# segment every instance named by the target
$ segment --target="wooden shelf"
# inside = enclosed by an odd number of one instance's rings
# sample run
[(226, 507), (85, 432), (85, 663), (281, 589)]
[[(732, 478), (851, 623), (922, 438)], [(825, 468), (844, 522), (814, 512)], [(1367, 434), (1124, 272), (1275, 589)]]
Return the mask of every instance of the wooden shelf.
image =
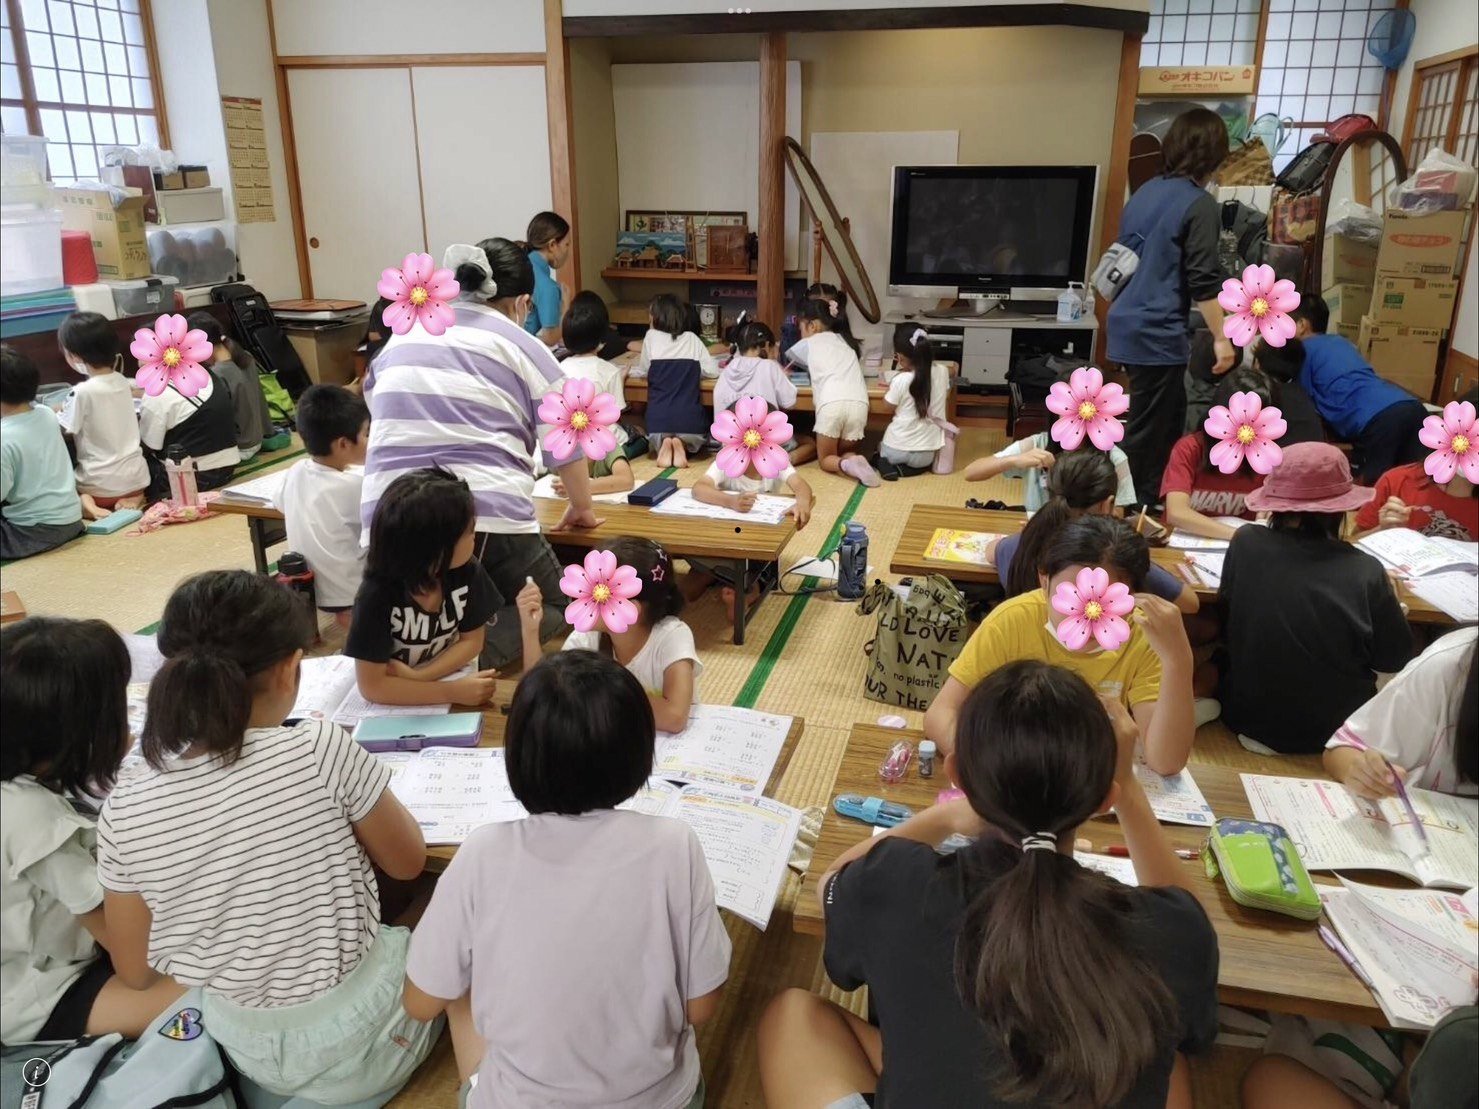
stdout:
[(724, 282), (753, 284), (758, 280), (755, 273), (684, 270), (680, 271), (657, 268), (643, 269), (616, 267), (606, 267), (601, 272), (601, 277), (608, 279), (624, 279), (726, 283)]

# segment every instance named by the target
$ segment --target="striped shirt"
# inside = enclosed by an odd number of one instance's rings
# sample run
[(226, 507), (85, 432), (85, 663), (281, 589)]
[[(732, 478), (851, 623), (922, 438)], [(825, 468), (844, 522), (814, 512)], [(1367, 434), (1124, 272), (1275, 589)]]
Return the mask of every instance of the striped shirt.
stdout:
[(371, 945), (379, 925), (378, 887), (371, 864), (351, 825), (369, 814), (389, 782), (390, 771), (341, 729), (328, 723), (308, 722), (295, 726), (247, 730), (239, 758), (229, 766), (210, 756), (173, 758), (162, 772), (142, 763), (125, 768), (103, 807), (98, 826), (98, 876), (105, 890), (140, 894), (152, 913), (148, 960), (152, 967), (188, 986), (202, 986), (241, 1005), (262, 1008), (300, 1004), (328, 992), (352, 971)]
[(564, 375), (547, 347), (504, 315), (481, 304), (461, 300), (455, 304), (456, 321), (442, 336), (432, 336), (419, 326), (407, 334), (392, 337), (376, 357), (364, 387), (372, 418), (361, 503), (363, 542), (367, 543), (375, 507), (390, 483), (407, 470), (439, 465), (466, 481), (474, 496), (477, 531), (498, 534), (539, 532), (533, 498), (538, 429), (537, 410), (544, 395), (560, 386)]

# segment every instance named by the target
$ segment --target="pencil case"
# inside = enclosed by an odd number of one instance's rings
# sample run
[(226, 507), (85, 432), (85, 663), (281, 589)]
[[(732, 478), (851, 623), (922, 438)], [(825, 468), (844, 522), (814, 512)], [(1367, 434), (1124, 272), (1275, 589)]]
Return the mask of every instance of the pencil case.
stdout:
[(373, 752), (414, 751), (433, 746), (466, 747), (476, 746), (480, 740), (483, 721), (480, 713), (450, 713), (437, 715), (388, 716), (366, 718), (357, 725), (353, 733), (356, 741), (367, 750)]
[(100, 519), (88, 521), (85, 525), (85, 531), (90, 534), (111, 534), (141, 519), (142, 511), (135, 509), (117, 509)]
[(1296, 848), (1281, 825), (1233, 818), (1217, 820), (1203, 849), (1202, 858), (1209, 879), (1221, 876), (1233, 900), (1240, 905), (1277, 912), (1304, 920), (1315, 920), (1321, 915), (1321, 902)]
[(675, 493), (678, 488), (677, 482), (670, 479), (654, 478), (632, 490), (628, 495), (628, 504), (652, 508)]
[(855, 794), (843, 794), (834, 799), (834, 809), (840, 815), (880, 827), (889, 828), (906, 821), (913, 813), (908, 807), (876, 797), (865, 797)]

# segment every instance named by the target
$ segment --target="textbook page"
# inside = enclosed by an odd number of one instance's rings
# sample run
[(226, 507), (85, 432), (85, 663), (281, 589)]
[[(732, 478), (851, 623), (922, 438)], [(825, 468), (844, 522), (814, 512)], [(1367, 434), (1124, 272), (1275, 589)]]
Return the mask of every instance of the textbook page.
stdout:
[(1219, 586), (1223, 573), (1226, 555), (1225, 551), (1212, 551), (1198, 550), (1187, 555), (1186, 560), (1194, 569), (1203, 582), (1209, 586)]
[(709, 504), (695, 500), (690, 489), (680, 489), (649, 510), (657, 514), (740, 522), (745, 523), (775, 525), (781, 524), (794, 506), (794, 498), (765, 494), (758, 494), (750, 512), (739, 512), (722, 506)]
[[(546, 473), (536, 481), (532, 495), (539, 498), (561, 500), (567, 499), (554, 491), (555, 473)], [(628, 493), (614, 493), (592, 494), (592, 501), (599, 503), (624, 504), (628, 503)]]
[(283, 486), (291, 466), (264, 476), (229, 486), (221, 491), (221, 499), (235, 502), (273, 507), (279, 506)]
[(1381, 869), (1400, 874), (1424, 885), (1468, 889), (1479, 872), (1479, 799), (1455, 797), (1414, 788), (1408, 794), (1429, 838), (1426, 855), (1401, 802), (1393, 797), (1373, 806), (1353, 796), (1341, 784), (1321, 780), (1242, 774), (1241, 778), (1256, 819), (1283, 825), (1309, 870)]
[(391, 790), (417, 821), (428, 844), (461, 844), (476, 829), (484, 824), (515, 821), (528, 815), (510, 788), (502, 748), (451, 748), (437, 747), (413, 753), (393, 752), (375, 756), (392, 769)]
[(1389, 528), (1368, 534), (1356, 541), (1356, 545), (1377, 557), (1385, 565), (1409, 577), (1417, 578), (1437, 571), (1479, 567), (1479, 543), (1466, 543), (1441, 537), (1429, 537), (1408, 528)]
[[(330, 721), (351, 729), (362, 720), (369, 717), (390, 716), (442, 715), (450, 713), (451, 703), (408, 706), (380, 704), (366, 700), (358, 690), (356, 675), (356, 659), (342, 655), (302, 659), (298, 696), (288, 718)], [(441, 681), (455, 680), (472, 674), (471, 667), (465, 667)]]
[(1409, 580), (1405, 583), (1409, 591), (1462, 624), (1479, 621), (1479, 578), (1473, 570), (1435, 571), (1419, 578)]
[(619, 810), (632, 811), (655, 816), (670, 815), (672, 807), (682, 786), (661, 778), (653, 777), (631, 798), (615, 806)]
[(672, 800), (669, 814), (688, 823), (699, 839), (714, 882), (717, 904), (739, 915), (763, 931), (767, 926), (777, 897), (786, 876), (788, 861), (799, 830), (801, 813), (796, 809), (766, 798), (743, 795), (733, 791), (706, 785), (687, 785)]
[(696, 704), (692, 707), (687, 728), (682, 733), (658, 733), (653, 776), (684, 783), (705, 782), (759, 795), (764, 790), (792, 725), (793, 718), (729, 706)]
[(1325, 913), (1364, 974), (1382, 1010), (1397, 1027), (1428, 1029), (1451, 1008), (1474, 1003), (1479, 979), (1479, 960), (1476, 955), (1479, 925), (1470, 906), (1454, 894), (1430, 891), (1386, 890), (1342, 880), (1343, 887), (1318, 887)]
[(1144, 791), (1158, 822), (1210, 828), (1215, 822), (1215, 817), (1202, 792), (1186, 768), (1173, 776), (1162, 776), (1138, 761), (1133, 766), (1134, 775)]

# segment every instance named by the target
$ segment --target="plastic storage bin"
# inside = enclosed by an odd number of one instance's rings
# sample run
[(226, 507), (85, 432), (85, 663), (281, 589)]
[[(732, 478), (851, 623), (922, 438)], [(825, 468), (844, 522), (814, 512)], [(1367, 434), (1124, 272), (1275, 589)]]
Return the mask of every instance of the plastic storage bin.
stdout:
[(157, 275), (146, 278), (108, 283), (111, 290), (117, 318), (139, 315), (155, 315), (174, 312), (175, 289), (180, 282), (175, 276)]
[(0, 295), (13, 296), (59, 288), (63, 285), (61, 237), (62, 217), (60, 211), (28, 205), (0, 205), (0, 239), (5, 244), (0, 253)]
[(24, 189), (48, 184), (49, 178), (46, 150), (48, 139), (40, 136), (6, 134), (0, 137), (0, 187), (7, 195), (6, 203), (10, 203), (9, 195), (12, 189)]
[(154, 275), (173, 277), (183, 286), (217, 285), (235, 280), (238, 268), (236, 249), (236, 223), (229, 221), (173, 225), (168, 227), (149, 226), (147, 230), (148, 251)]

